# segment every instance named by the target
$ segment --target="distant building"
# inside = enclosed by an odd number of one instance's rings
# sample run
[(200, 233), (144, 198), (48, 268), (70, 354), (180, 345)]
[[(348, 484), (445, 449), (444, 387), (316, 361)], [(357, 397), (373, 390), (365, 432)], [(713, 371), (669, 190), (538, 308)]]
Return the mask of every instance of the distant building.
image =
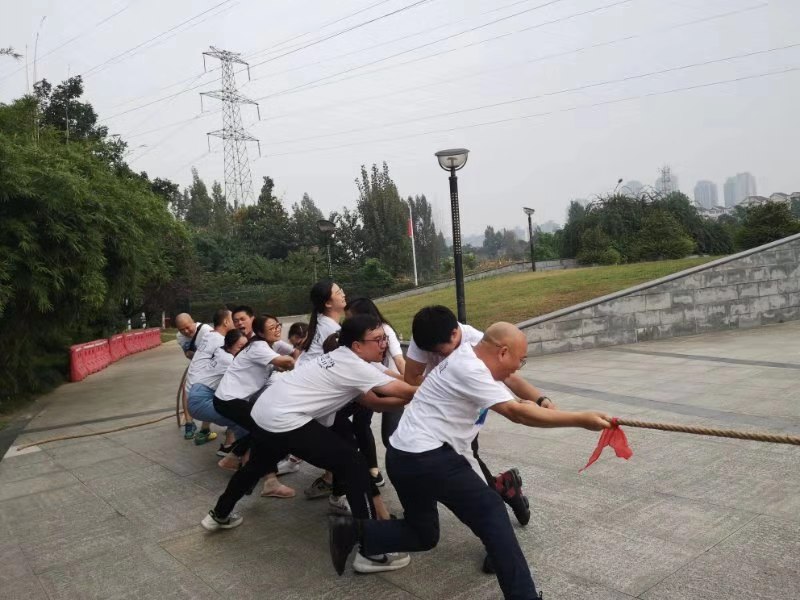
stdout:
[(620, 189), (621, 192), (633, 197), (638, 197), (644, 188), (644, 186), (641, 181), (636, 180), (632, 180), (625, 183)]
[(701, 206), (698, 206), (698, 213), (702, 216), (716, 221), (719, 217), (732, 214), (734, 209), (730, 208), (724, 207), (718, 205), (707, 209)]
[(539, 228), (543, 233), (552, 233), (560, 229), (561, 229), (561, 224), (556, 222), (552, 220), (548, 220), (540, 225)]
[(665, 166), (660, 169), (660, 174), (654, 185), (656, 192), (663, 194), (669, 194), (680, 190), (678, 176), (672, 172), (669, 166)]
[(695, 203), (704, 208), (710, 209), (718, 205), (718, 196), (717, 185), (713, 182), (705, 180), (702, 180), (697, 182), (694, 189), (694, 197)]
[(744, 172), (728, 178), (724, 185), (724, 198), (726, 207), (734, 207), (746, 198), (757, 195), (756, 181), (754, 176), (748, 172)]
[(738, 203), (737, 206), (747, 207), (764, 205), (772, 201), (768, 197), (753, 195), (745, 198)]

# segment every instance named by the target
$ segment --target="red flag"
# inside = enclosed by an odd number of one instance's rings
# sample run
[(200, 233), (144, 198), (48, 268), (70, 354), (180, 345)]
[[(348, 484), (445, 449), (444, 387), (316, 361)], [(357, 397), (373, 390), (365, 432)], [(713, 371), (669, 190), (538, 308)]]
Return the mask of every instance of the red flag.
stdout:
[(407, 236), (411, 238), (412, 236), (413, 238), (413, 227), (412, 220), (410, 217), (407, 221)]
[(630, 458), (633, 454), (632, 450), (628, 445), (626, 436), (622, 429), (618, 426), (616, 418), (612, 418), (612, 428), (603, 430), (597, 445), (587, 463), (583, 468), (579, 470), (579, 473), (585, 470), (597, 460), (606, 446), (609, 446), (613, 448), (617, 456), (626, 460)]

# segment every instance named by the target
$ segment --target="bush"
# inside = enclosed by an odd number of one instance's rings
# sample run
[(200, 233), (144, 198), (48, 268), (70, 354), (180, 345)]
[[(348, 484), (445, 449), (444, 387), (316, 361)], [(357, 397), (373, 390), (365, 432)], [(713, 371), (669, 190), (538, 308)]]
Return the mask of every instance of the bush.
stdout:
[(783, 203), (770, 202), (763, 205), (746, 208), (741, 224), (735, 235), (736, 244), (739, 249), (743, 250), (759, 246), (800, 232), (800, 221), (793, 217), (789, 206)]
[(657, 260), (682, 258), (691, 254), (695, 247), (695, 243), (672, 214), (664, 210), (655, 209), (645, 219), (632, 247), (631, 257), (635, 260)]
[(577, 255), (577, 259), (580, 264), (589, 265), (593, 264), (608, 265), (618, 264), (621, 260), (621, 253), (612, 247), (610, 238), (605, 234), (599, 226), (595, 226), (585, 231), (581, 237), (580, 245), (580, 249)]

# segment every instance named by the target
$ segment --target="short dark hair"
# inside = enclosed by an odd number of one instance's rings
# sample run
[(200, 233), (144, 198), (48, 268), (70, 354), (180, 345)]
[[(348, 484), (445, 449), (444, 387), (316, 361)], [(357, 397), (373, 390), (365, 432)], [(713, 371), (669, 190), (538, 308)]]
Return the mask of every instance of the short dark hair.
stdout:
[(231, 313), (234, 314), (240, 312), (245, 312), (248, 316), (253, 317), (254, 313), (252, 307), (245, 305), (240, 305), (232, 309)]
[(213, 325), (215, 328), (221, 326), (228, 317), (232, 315), (232, 312), (226, 308), (220, 308), (215, 311), (213, 317)]
[(347, 302), (345, 309), (345, 311), (353, 315), (360, 314), (371, 314), (377, 317), (382, 323), (392, 327), (390, 322), (385, 318), (372, 300), (366, 297), (357, 297)]
[(435, 351), (436, 346), (450, 341), (453, 330), (458, 328), (459, 324), (453, 312), (447, 307), (440, 305), (433, 305), (423, 308), (417, 312), (413, 319), (412, 326), (412, 334), (414, 343), (421, 349), (425, 351)]
[(368, 331), (378, 329), (382, 325), (378, 318), (372, 315), (356, 315), (347, 319), (342, 323), (339, 335), (339, 346), (345, 346), (351, 349), (354, 342), (363, 340), (364, 334)]
[(244, 335), (239, 330), (234, 328), (226, 333), (224, 337), (224, 348), (229, 349)]
[(302, 338), (305, 338), (308, 332), (308, 324), (301, 322), (294, 322), (290, 327), (288, 331), (288, 337), (298, 336)]
[(324, 341), (322, 345), (322, 351), (326, 354), (336, 349), (339, 345), (339, 332), (334, 332), (327, 337)]

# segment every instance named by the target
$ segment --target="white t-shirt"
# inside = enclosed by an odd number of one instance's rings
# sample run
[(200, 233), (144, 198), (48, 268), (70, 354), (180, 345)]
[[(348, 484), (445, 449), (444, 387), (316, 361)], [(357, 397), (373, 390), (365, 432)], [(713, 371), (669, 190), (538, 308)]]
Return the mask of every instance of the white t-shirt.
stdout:
[(326, 339), (332, 334), (338, 332), (341, 328), (340, 324), (331, 318), (323, 314), (319, 313), (317, 316), (317, 326), (316, 331), (308, 350), (304, 351), (298, 358), (297, 364), (301, 365), (310, 360), (323, 354), (322, 346)]
[(488, 409), (498, 403), (514, 400), (514, 396), (502, 382), (495, 381), (486, 365), (475, 354), (473, 346), (463, 342), (456, 350), (443, 360), (425, 379), (406, 408), (397, 429), (390, 439), (391, 445), (400, 451), (419, 453), (439, 448), (444, 442), (473, 463), (470, 445), (485, 421)]
[(274, 351), (283, 356), (290, 356), (294, 351), (294, 346), (287, 342), (282, 340), (277, 340), (279, 341), (274, 342), (272, 346)]
[[(436, 352), (427, 351), (420, 349), (412, 338), (406, 356), (411, 359), (426, 365), (425, 375), (431, 372), (445, 357)], [(482, 340), (483, 336), (482, 332), (468, 325), (459, 323), (459, 327), (462, 335), (461, 340), (461, 345), (467, 344), (473, 346)]]
[(214, 351), (220, 348), (224, 345), (224, 336), (216, 331), (212, 330), (204, 335), (201, 342), (195, 345), (197, 348), (191, 361), (187, 372), (186, 383), (187, 387), (191, 387), (195, 383), (204, 383), (198, 380), (207, 370), (209, 366), (209, 362)]
[[(197, 322), (195, 325), (199, 330), (198, 332), (196, 328), (195, 348), (199, 348), (205, 335), (209, 332), (213, 331), (213, 329), (210, 325)], [(193, 336), (188, 337), (179, 332), (176, 337), (177, 343), (184, 353), (185, 352), (190, 350), (192, 343)]]
[(237, 354), (220, 382), (215, 394), (220, 400), (247, 399), (266, 385), (273, 371), (272, 361), (280, 356), (269, 345), (265, 340), (251, 341), (244, 349)]
[(213, 351), (207, 362), (204, 370), (195, 378), (194, 383), (205, 385), (213, 390), (217, 389), (222, 378), (233, 361), (234, 356), (225, 350), (220, 346)]
[(398, 355), (402, 355), (402, 348), (396, 333), (391, 326), (384, 323), (383, 325), (384, 333), (388, 338), (388, 342), (386, 354), (383, 364), (390, 369), (399, 372), (399, 371), (393, 357)]
[(280, 377), (260, 395), (253, 407), (251, 415), (258, 426), (270, 432), (285, 432), (294, 430), (315, 419), (321, 422), (349, 403), (353, 398), (374, 388), (391, 383), (394, 379), (360, 358), (347, 347), (339, 347), (331, 352), (318, 357), (295, 370)]

